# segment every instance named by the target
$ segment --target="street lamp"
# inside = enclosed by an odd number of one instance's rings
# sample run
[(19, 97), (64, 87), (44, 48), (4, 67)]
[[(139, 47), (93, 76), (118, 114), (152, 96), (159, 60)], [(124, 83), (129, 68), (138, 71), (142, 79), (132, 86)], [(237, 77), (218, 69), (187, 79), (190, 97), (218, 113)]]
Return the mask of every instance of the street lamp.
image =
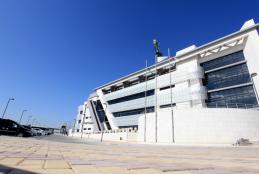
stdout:
[(20, 125), (24, 112), (28, 111), (27, 110), (23, 110), (21, 115), (20, 118), (19, 123)]
[(32, 116), (31, 114), (28, 118), (27, 123), (28, 126), (29, 124), (29, 122), (32, 117)]
[(12, 101), (16, 99), (12, 98), (9, 98), (6, 106), (4, 111), (2, 115), (2, 118), (4, 118), (6, 112), (9, 104), (11, 100)]
[(31, 128), (36, 120), (35, 117), (32, 121), (31, 126)]
[(255, 96), (256, 94), (257, 104), (259, 101), (258, 92), (257, 94), (256, 86), (255, 86), (253, 78), (257, 76), (257, 73), (252, 73), (250, 74), (252, 83), (254, 88)]

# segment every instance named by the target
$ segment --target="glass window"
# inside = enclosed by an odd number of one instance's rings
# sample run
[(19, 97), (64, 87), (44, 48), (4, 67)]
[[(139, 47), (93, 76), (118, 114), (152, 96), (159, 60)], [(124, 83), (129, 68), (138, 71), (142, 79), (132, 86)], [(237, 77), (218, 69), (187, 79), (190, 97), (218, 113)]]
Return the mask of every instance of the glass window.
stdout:
[[(120, 117), (134, 115), (140, 114), (144, 114), (145, 112), (145, 108), (140, 108), (138, 109), (130, 110), (118, 112), (115, 112), (113, 113), (114, 117)], [(146, 112), (149, 113), (154, 112), (154, 106), (150, 107), (148, 107), (146, 108)]]
[(251, 105), (256, 105), (257, 103), (253, 87), (254, 86), (250, 85), (248, 86), (240, 87), (231, 89), (214, 92), (209, 93), (207, 102), (209, 107), (223, 106), (228, 107), (235, 107), (238, 105), (243, 105), (243, 106), (247, 105), (247, 106)]
[(110, 105), (115, 104), (128, 101), (141, 98), (145, 97), (146, 96), (144, 95), (149, 96), (154, 95), (154, 90), (148, 90), (145, 95), (145, 93), (146, 92), (143, 92), (131, 95), (123, 97), (108, 101), (106, 102)]
[(204, 85), (206, 86), (208, 90), (210, 90), (227, 87), (246, 83), (251, 82), (250, 76), (246, 63), (242, 64), (240, 64), (235, 66), (223, 69), (205, 74), (205, 76)]
[(227, 65), (242, 61), (243, 60), (245, 60), (243, 53), (243, 51), (239, 51), (222, 57), (217, 58), (207, 62), (201, 64), (201, 65), (204, 69), (206, 71), (217, 68)]

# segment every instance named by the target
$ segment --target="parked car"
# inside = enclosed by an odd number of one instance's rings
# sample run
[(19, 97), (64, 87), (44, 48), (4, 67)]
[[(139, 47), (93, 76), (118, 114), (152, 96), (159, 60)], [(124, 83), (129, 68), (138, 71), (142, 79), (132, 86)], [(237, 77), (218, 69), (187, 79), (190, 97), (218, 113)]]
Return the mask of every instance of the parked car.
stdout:
[(32, 132), (34, 136), (40, 136), (45, 135), (44, 131), (42, 129), (38, 128), (32, 128)]
[(9, 119), (4, 119), (0, 118), (0, 135), (7, 135), (23, 137), (28, 137), (32, 136), (32, 133), (30, 129), (26, 128), (14, 121)]

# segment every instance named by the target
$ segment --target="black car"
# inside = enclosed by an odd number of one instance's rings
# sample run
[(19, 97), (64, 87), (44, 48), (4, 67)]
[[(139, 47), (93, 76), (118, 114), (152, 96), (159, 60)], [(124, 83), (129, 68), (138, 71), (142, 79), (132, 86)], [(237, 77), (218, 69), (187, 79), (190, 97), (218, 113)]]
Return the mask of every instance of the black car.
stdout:
[(31, 130), (27, 128), (26, 128), (14, 121), (9, 119), (1, 119), (0, 117), (0, 135), (7, 135), (23, 137), (28, 137), (32, 135)]

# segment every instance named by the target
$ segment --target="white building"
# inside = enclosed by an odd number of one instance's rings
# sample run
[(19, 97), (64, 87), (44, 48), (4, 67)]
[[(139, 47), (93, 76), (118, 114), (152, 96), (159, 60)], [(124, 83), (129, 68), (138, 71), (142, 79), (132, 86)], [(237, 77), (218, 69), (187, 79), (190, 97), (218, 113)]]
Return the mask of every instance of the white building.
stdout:
[(240, 30), (231, 34), (199, 47), (192, 46), (177, 52), (175, 56), (161, 61), (156, 64), (96, 88), (94, 93), (90, 95), (87, 104), (93, 123), (94, 131), (112, 130), (121, 128), (134, 127), (138, 128), (138, 139), (140, 142), (181, 143), (220, 143), (233, 142), (240, 138), (248, 138), (252, 141), (259, 141), (259, 111), (257, 110), (258, 102), (259, 76), (255, 75), (259, 73), (259, 39), (257, 30), (259, 25), (250, 20), (245, 23)]
[(80, 134), (83, 130), (83, 133), (91, 133), (95, 131), (94, 124), (93, 126), (93, 121), (89, 111), (89, 109), (86, 102), (85, 104), (84, 102), (84, 105), (80, 105), (78, 108), (78, 112), (75, 122), (74, 127), (74, 131), (75, 133), (79, 133), (80, 131)]

